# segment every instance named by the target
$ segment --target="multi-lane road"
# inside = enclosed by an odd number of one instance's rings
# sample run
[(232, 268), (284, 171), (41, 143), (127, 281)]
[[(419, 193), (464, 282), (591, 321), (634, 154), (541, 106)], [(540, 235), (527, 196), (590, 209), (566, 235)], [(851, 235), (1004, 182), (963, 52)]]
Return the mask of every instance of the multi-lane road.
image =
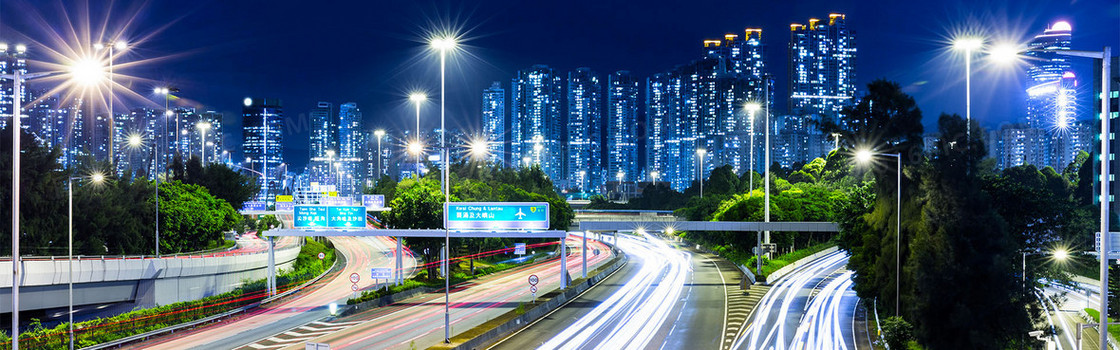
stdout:
[[(303, 349), (303, 342), (328, 343), (332, 349), (392, 349), (425, 348), (444, 342), (444, 295), (441, 291), (422, 295), (394, 304), (331, 321), (332, 327), (316, 327), (286, 331), (295, 334), (306, 334), (311, 339), (301, 339), (292, 343), (285, 349)], [(560, 269), (559, 258), (540, 263), (534, 264), (453, 286), (451, 295), (450, 318), (452, 336), (470, 329), (516, 308), (534, 298), (529, 289), (528, 279), (530, 275), (538, 276), (538, 293), (542, 294), (559, 287)], [(588, 264), (590, 270), (609, 261), (611, 256), (609, 247), (597, 241), (588, 241)], [(567, 261), (568, 270), (571, 276), (579, 276), (582, 262), (581, 249), (571, 249), (580, 245), (577, 239), (569, 238), (570, 254)], [(598, 249), (601, 253), (594, 256), (594, 249)]]
[[(352, 273), (358, 273), (363, 276), (369, 276), (369, 267), (390, 267), (394, 263), (389, 252), (395, 249), (395, 242), (385, 238), (357, 237), (336, 237), (331, 239), (336, 248), (345, 258), (346, 266), (341, 273), (326, 281), (322, 281), (309, 292), (288, 300), (263, 306), (236, 318), (196, 330), (158, 338), (152, 341), (132, 345), (131, 348), (155, 349), (182, 349), (186, 348), (209, 349), (229, 349), (255, 343), (273, 336), (280, 330), (307, 325), (329, 316), (328, 305), (332, 303), (345, 304), (346, 299), (352, 296), (351, 283), (347, 277)], [(415, 266), (415, 260), (406, 254), (405, 267)], [(365, 279), (359, 286), (365, 288), (372, 288), (371, 280)]]
[[(493, 346), (498, 349), (571, 349), (626, 348), (665, 349), (701, 348), (710, 349), (867, 349), (867, 333), (854, 321), (858, 299), (851, 290), (851, 274), (845, 267), (848, 257), (842, 252), (828, 254), (801, 267), (768, 288), (739, 289), (739, 271), (726, 260), (648, 235), (621, 238), (617, 246), (630, 260), (621, 270), (559, 309)], [(332, 238), (347, 264), (343, 271), (292, 298), (215, 325), (138, 344), (132, 348), (281, 349), (301, 349), (306, 342), (330, 344), (331, 349), (391, 349), (424, 348), (444, 342), (444, 300), (442, 291), (424, 294), (401, 302), (339, 318), (328, 317), (327, 304), (342, 303), (351, 296), (349, 275), (355, 272), (367, 277), (370, 266), (392, 266), (395, 243), (387, 238)], [(451, 332), (453, 336), (514, 309), (533, 298), (527, 280), (530, 275), (539, 276), (539, 295), (559, 287), (559, 259), (552, 259), (453, 286), (450, 308)], [(610, 247), (592, 239), (589, 243), (588, 268), (593, 269), (608, 262), (612, 256)], [(569, 236), (568, 270), (571, 276), (578, 276), (582, 261), (579, 236)], [(415, 260), (406, 259), (406, 267), (415, 266)], [(749, 303), (745, 296), (751, 292), (757, 293)]]
[(751, 318), (748, 326), (735, 342), (735, 347), (745, 349), (857, 349), (864, 348), (859, 344), (866, 344), (866, 336), (854, 320), (858, 299), (851, 290), (851, 273), (845, 269), (848, 259), (845, 252), (837, 251), (817, 259), (799, 268), (775, 283), (761, 301)]

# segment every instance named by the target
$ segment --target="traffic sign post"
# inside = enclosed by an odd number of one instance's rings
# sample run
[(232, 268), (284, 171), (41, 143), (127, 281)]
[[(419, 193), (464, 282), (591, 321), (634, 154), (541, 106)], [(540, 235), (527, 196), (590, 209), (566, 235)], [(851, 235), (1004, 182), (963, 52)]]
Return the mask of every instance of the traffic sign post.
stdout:
[(517, 255), (525, 255), (526, 253), (526, 244), (524, 243), (515, 243), (515, 250), (514, 254)]
[(324, 252), (320, 252), (319, 254), (318, 252), (318, 259), (323, 260), (325, 259), (325, 254)]
[(349, 276), (349, 279), (352, 283), (357, 284), (360, 280), (360, 276), (357, 272), (353, 273)]
[(534, 274), (528, 277), (528, 281), (530, 285), (530, 290), (532, 294), (534, 302), (536, 301), (536, 295), (537, 289), (536, 285), (538, 284), (539, 280), (538, 276)]

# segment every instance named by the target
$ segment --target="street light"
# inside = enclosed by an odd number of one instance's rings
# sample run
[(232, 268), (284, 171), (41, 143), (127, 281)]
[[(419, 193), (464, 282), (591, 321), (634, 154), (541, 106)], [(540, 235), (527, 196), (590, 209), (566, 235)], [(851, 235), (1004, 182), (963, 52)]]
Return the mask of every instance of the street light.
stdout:
[(761, 110), (761, 105), (756, 102), (748, 102), (744, 107), (748, 113), (750, 140), (749, 146), (750, 150), (749, 161), (750, 166), (749, 173), (749, 193), (753, 192), (753, 172), (755, 171), (754, 162), (754, 135), (755, 133), (753, 128), (754, 122), (754, 118), (757, 112)]
[(700, 198), (703, 198), (703, 193), (704, 171), (704, 167), (703, 165), (704, 157), (707, 153), (706, 149), (701, 148), (696, 150), (696, 155), (697, 153), (699, 162), (698, 164), (698, 176), (699, 186)]
[(895, 154), (873, 152), (866, 149), (857, 151), (856, 156), (857, 160), (862, 163), (869, 163), (874, 156), (894, 157), (897, 161), (896, 176), (896, 272), (896, 305), (895, 309), (897, 317), (899, 315), (900, 299), (900, 283), (901, 267), (900, 246), (901, 236), (900, 232), (901, 202), (901, 172), (902, 166), (900, 153), (893, 153)]
[(618, 180), (618, 187), (617, 187), (619, 191), (620, 197), (625, 198), (625, 192), (623, 189), (623, 180), (625, 176), (625, 172), (619, 171), (616, 175), (616, 176)]
[[(73, 246), (73, 180), (83, 179), (80, 177), (69, 177), (68, 186), (68, 273), (68, 296), (69, 300), (68, 304), (69, 326), (69, 346), (71, 350), (75, 348), (74, 330), (73, 325)], [(100, 184), (104, 182), (104, 175), (98, 172), (94, 173), (89, 176), (91, 183), (96, 184)]]
[(134, 133), (129, 135), (127, 141), (130, 151), (129, 164), (129, 168), (130, 176), (135, 176), (134, 174), (134, 154), (133, 152), (141, 147), (143, 142), (142, 139), (142, 135)]
[[(20, 204), (20, 198), (21, 140), (21, 123), (22, 107), (20, 98), (12, 98), (12, 156), (11, 197), (12, 203), (11, 210), (12, 218), (11, 222), (12, 258), (12, 329), (12, 350), (18, 350), (19, 326), (19, 288), (21, 267), (19, 250), (20, 240), (19, 220)], [(23, 96), (23, 84), (24, 80), (30, 80), (60, 73), (68, 73), (68, 80), (73, 83), (85, 85), (97, 84), (103, 76), (103, 69), (98, 61), (87, 58), (80, 58), (72, 62), (65, 72), (55, 72), (23, 73), (20, 69), (13, 70), (11, 74), (1, 74), (0, 79), (12, 79), (12, 96)], [(26, 52), (27, 47), (21, 44), (16, 46), (17, 52), (21, 53)]]
[(206, 163), (206, 159), (205, 144), (206, 134), (211, 127), (211, 123), (203, 121), (196, 124), (196, 128), (199, 129), (201, 138), (201, 153), (202, 163), (204, 164)]
[(383, 175), (382, 166), (382, 147), (381, 149), (382, 140), (385, 136), (385, 132), (383, 129), (379, 129), (374, 132), (374, 134), (377, 140), (378, 154), (377, 158), (378, 166), (378, 176), (377, 174), (378, 180)]
[(971, 141), (971, 63), (974, 53), (982, 48), (984, 42), (983, 39), (975, 37), (962, 37), (953, 40), (952, 46), (954, 50), (963, 51), (965, 55), (965, 65), (966, 71), (965, 75), (966, 85), (966, 125), (969, 125), (966, 131), (967, 138)]
[[(114, 97), (115, 89), (113, 64), (115, 56), (114, 49), (118, 51), (123, 51), (127, 49), (127, 43), (123, 41), (117, 41), (108, 47), (108, 63), (109, 95), (109, 101), (108, 106), (109, 110), (108, 123), (110, 132), (109, 145), (109, 162), (113, 165), (114, 153), (113, 143), (115, 134)], [(106, 46), (100, 43), (96, 43), (95, 50), (103, 50)]]
[(490, 153), (489, 148), (489, 142), (485, 139), (481, 138), (477, 138), (469, 142), (468, 151), (472, 159), (479, 161), (484, 161), (488, 157)]
[(1027, 255), (1045, 254), (1049, 254), (1055, 261), (1064, 262), (1068, 257), (1068, 251), (1064, 248), (1059, 248), (1049, 252), (1041, 251), (1033, 251), (1033, 252), (1025, 250), (1022, 251), (1022, 275), (1021, 277), (1024, 290), (1026, 287), (1026, 259)]
[[(441, 159), (444, 163), (442, 167), (443, 173), (443, 184), (445, 196), (445, 203), (449, 203), (449, 174), (448, 170), (450, 163), (447, 157), (445, 115), (445, 107), (446, 95), (445, 86), (446, 56), (449, 51), (455, 49), (457, 44), (454, 36), (444, 36), (431, 39), (430, 46), (439, 52), (440, 62), (440, 135)], [(448, 263), (450, 257), (449, 246), (449, 231), (445, 228), (445, 250), (447, 253), (444, 260), (444, 270), (447, 275), (445, 278), (445, 342), (450, 344), (449, 286), (449, 281), (450, 273)]]
[[(1090, 58), (1100, 60), (1101, 74), (1101, 112), (1100, 116), (1101, 126), (1100, 140), (1101, 144), (1100, 165), (1100, 239), (1099, 244), (1102, 250), (1100, 261), (1100, 281), (1108, 281), (1108, 257), (1104, 247), (1110, 247), (1109, 236), (1110, 190), (1109, 162), (1110, 154), (1110, 141), (1112, 132), (1110, 128), (1110, 117), (1111, 48), (1106, 46), (1100, 51), (1065, 50), (1030, 49), (1024, 51), (1028, 52), (1041, 52), (1052, 53), (1057, 55)], [(1108, 343), (1108, 283), (1100, 283), (1099, 295), (1100, 299), (1099, 343), (1102, 349), (1106, 348)], [(994, 47), (990, 54), (991, 59), (998, 62), (1007, 63), (1016, 61), (1020, 56), (1020, 46), (1009, 44), (999, 44)]]

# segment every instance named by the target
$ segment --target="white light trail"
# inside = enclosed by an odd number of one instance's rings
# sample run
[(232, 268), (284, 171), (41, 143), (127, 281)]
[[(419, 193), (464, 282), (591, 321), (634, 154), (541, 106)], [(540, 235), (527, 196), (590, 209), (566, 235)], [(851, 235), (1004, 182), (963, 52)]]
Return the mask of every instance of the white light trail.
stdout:
[[(607, 299), (567, 328), (542, 345), (539, 349), (575, 349), (583, 347), (612, 349), (635, 348), (644, 348), (665, 321), (682, 293), (691, 255), (672, 248), (662, 241), (643, 234), (645, 242), (628, 238), (619, 240), (619, 246), (633, 258), (642, 259), (642, 266), (638, 273)], [(606, 338), (596, 344), (588, 344), (592, 339), (605, 334)]]

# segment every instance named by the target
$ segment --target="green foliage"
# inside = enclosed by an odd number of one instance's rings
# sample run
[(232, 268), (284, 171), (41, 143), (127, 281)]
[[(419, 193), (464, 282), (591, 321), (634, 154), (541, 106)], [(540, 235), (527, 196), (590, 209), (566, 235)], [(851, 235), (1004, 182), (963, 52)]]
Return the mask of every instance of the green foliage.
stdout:
[(891, 349), (903, 349), (907, 348), (909, 343), (914, 337), (914, 327), (908, 322), (902, 318), (897, 316), (892, 316), (884, 320), (881, 326), (883, 330), (883, 336), (886, 343)]
[(387, 175), (383, 175), (376, 183), (374, 187), (364, 189), (363, 193), (368, 194), (380, 194), (385, 196), (385, 202), (388, 203), (394, 199), (397, 188), (397, 182)]
[(259, 232), (263, 232), (269, 230), (273, 228), (277, 228), (281, 226), (281, 222), (273, 215), (265, 215), (257, 220), (256, 230)]
[[(21, 146), (20, 186), (21, 190), (20, 205), (20, 227), (23, 234), (20, 248), (22, 254), (45, 255), (64, 253), (66, 246), (66, 220), (58, 220), (65, 217), (67, 206), (66, 179), (69, 175), (62, 170), (57, 161), (61, 153), (56, 150), (42, 147), (35, 141), (35, 137), (26, 132), (21, 132)], [(11, 251), (11, 202), (12, 136), (10, 123), (0, 133), (0, 176), (0, 181), (5, 185), (0, 185), (0, 212), (6, 225), (0, 225), (0, 247), (5, 251)]]
[(232, 229), (240, 220), (240, 214), (226, 202), (211, 196), (205, 188), (197, 185), (184, 184), (178, 181), (160, 183), (161, 251), (167, 253), (188, 252), (207, 248), (221, 241), (221, 233)]

